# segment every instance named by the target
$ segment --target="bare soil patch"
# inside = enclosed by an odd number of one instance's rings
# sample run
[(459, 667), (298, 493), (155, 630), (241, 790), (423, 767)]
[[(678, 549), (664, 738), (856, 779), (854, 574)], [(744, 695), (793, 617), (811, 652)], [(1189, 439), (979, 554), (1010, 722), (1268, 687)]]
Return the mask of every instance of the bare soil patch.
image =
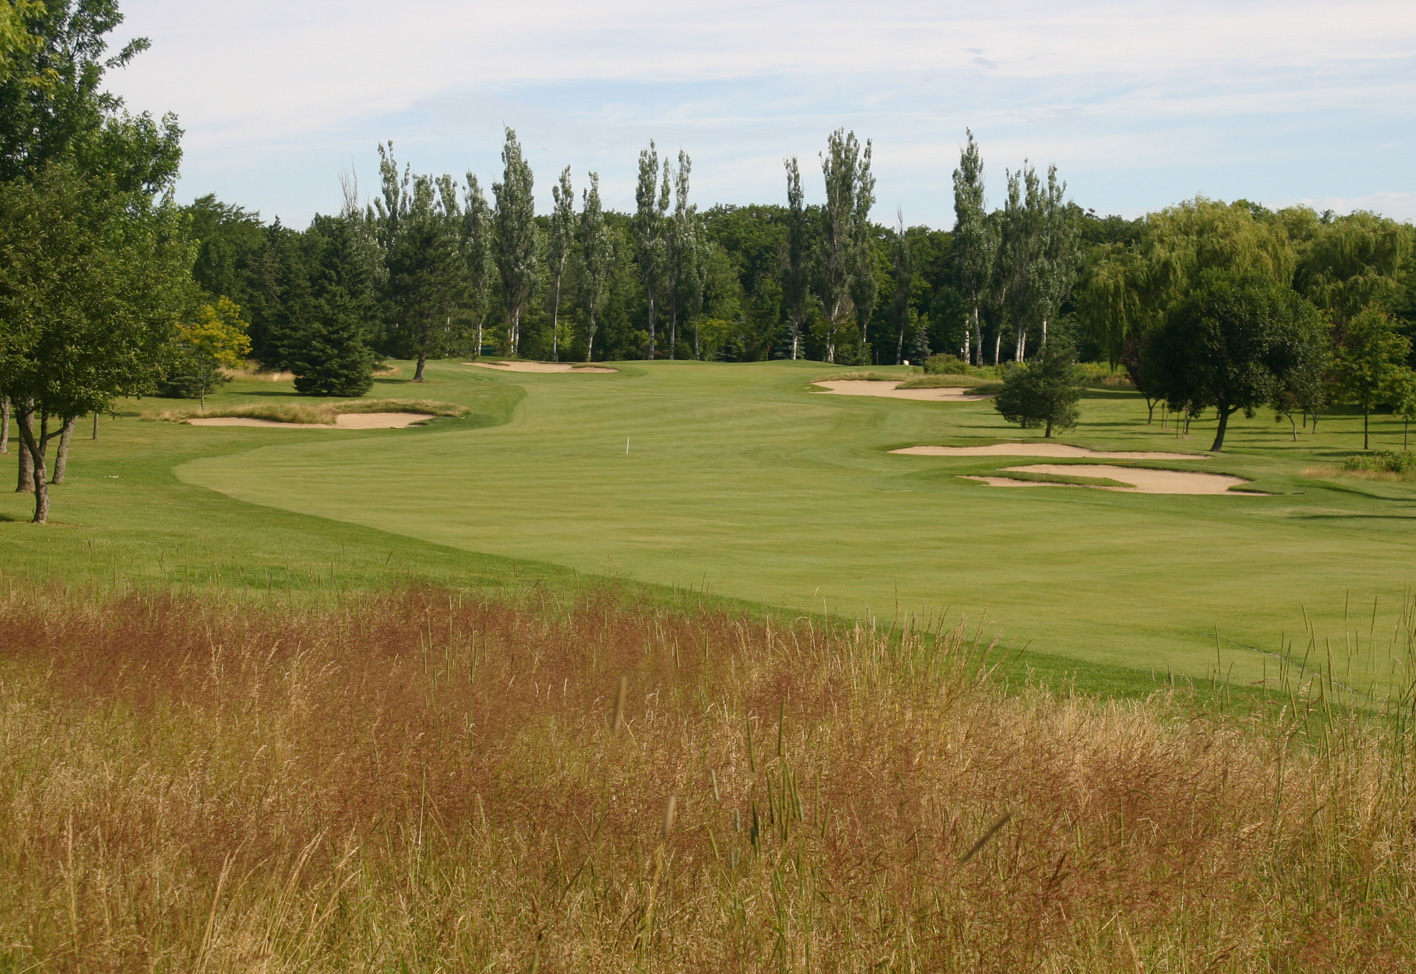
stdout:
[(372, 412), (368, 413), (347, 413), (338, 415), (334, 424), (296, 423), (249, 417), (197, 417), (186, 420), (190, 425), (211, 426), (265, 427), (291, 429), (383, 429), (404, 428), (434, 418), (428, 414), (407, 412)]
[(964, 447), (920, 446), (899, 449), (890, 452), (898, 454), (930, 456), (1021, 456), (1038, 457), (1150, 460), (1210, 460), (1210, 455), (1198, 454), (1134, 451), (1096, 451), (1081, 447), (1059, 443), (1041, 442), (1023, 442)]
[(468, 362), (463, 364), (500, 371), (530, 373), (566, 373), (570, 372), (598, 374), (615, 373), (617, 369), (595, 366), (579, 366), (567, 363), (513, 362)]
[(1233, 493), (1230, 489), (1248, 483), (1245, 479), (1236, 476), (1186, 471), (1160, 470), (1101, 464), (1036, 464), (1004, 469), (1004, 473), (1011, 471), (1060, 476), (1104, 478), (1132, 486), (1109, 486), (1068, 484), (1016, 479), (1000, 476), (970, 476), (966, 478), (993, 486), (1012, 487), (1049, 487), (1080, 486), (1090, 489), (1157, 494), (1220, 495)]
[(812, 390), (820, 394), (830, 394), (880, 397), (926, 401), (976, 401), (993, 398), (989, 395), (980, 395), (961, 387), (900, 389), (898, 381), (862, 380), (824, 380), (813, 382), (822, 390)]

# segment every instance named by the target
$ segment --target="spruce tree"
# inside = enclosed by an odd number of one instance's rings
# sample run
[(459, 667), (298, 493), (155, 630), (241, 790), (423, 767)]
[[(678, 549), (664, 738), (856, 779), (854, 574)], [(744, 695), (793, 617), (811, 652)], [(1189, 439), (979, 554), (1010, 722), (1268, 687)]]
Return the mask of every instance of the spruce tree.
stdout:
[(1006, 420), (1026, 428), (1044, 426), (1044, 437), (1050, 437), (1054, 429), (1063, 430), (1075, 427), (1079, 418), (1078, 404), (1083, 388), (1083, 375), (1077, 364), (1076, 348), (1069, 336), (1054, 334), (1035, 362), (1012, 368), (1005, 377), (1004, 387), (995, 400), (995, 407)]
[(309, 234), (317, 239), (318, 254), (312, 259), (310, 315), (287, 336), (284, 359), (295, 376), (295, 390), (302, 395), (355, 397), (365, 395), (373, 385), (372, 371), (377, 358), (369, 347), (369, 326), (375, 311), (373, 287), (355, 227), (348, 218), (316, 218)]

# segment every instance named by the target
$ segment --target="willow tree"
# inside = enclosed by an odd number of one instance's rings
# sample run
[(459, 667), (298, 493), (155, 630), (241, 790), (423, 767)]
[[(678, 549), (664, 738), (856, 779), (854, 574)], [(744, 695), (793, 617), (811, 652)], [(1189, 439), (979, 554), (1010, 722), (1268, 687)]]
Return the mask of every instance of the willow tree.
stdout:
[(507, 317), (506, 350), (511, 355), (519, 354), (521, 317), (534, 292), (539, 269), (535, 219), (533, 174), (525, 160), (514, 130), (507, 126), (502, 157), (504, 168), (503, 179), (492, 186), (496, 200), (494, 217), (495, 237), (494, 259), (499, 273), (502, 302)]
[(552, 280), (552, 362), (559, 362), (558, 322), (562, 285), (568, 258), (573, 248), (576, 219), (574, 207), (575, 199), (571, 183), (571, 169), (566, 165), (557, 183), (552, 186), (553, 207), (550, 219), (550, 231), (548, 253), (548, 262)]
[(971, 131), (966, 129), (968, 142), (961, 152), (960, 165), (953, 172), (955, 220), (953, 235), (953, 252), (956, 284), (968, 300), (970, 326), (966, 328), (962, 353), (965, 361), (981, 364), (983, 353), (980, 314), (983, 303), (991, 289), (999, 243), (995, 225), (987, 218), (982, 159)]

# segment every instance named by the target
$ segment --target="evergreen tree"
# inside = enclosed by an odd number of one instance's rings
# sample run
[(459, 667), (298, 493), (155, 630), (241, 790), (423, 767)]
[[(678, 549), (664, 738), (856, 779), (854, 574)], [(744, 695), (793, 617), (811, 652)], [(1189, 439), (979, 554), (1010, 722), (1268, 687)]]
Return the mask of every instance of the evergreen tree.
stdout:
[(366, 394), (372, 386), (376, 357), (371, 348), (368, 324), (375, 312), (375, 295), (365, 256), (361, 251), (359, 232), (350, 218), (317, 217), (309, 232), (314, 248), (310, 285), (310, 314), (287, 336), (284, 359), (295, 376), (295, 390), (303, 395), (356, 397)]
[(1035, 362), (1012, 367), (1005, 376), (1003, 388), (994, 401), (995, 408), (1009, 422), (1028, 428), (1044, 426), (1044, 437), (1050, 437), (1054, 429), (1065, 430), (1076, 426), (1080, 413), (1078, 405), (1084, 386), (1084, 373), (1078, 368), (1075, 345), (1068, 335), (1054, 335)]

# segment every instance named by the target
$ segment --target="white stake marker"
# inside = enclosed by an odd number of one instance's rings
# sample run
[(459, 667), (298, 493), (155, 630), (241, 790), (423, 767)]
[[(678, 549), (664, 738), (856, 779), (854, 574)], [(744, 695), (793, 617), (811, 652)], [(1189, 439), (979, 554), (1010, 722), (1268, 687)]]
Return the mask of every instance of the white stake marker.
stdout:
[(625, 452), (628, 456), (630, 452), (630, 437), (627, 437), (626, 442), (626, 450)]

